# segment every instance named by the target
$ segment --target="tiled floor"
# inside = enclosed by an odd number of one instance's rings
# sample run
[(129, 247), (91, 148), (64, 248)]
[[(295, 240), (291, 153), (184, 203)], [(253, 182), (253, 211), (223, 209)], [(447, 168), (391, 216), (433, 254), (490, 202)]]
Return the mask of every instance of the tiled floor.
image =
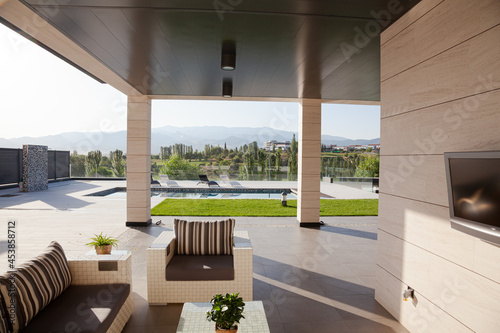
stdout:
[[(237, 218), (236, 229), (249, 231), (254, 251), (254, 299), (263, 301), (271, 332), (407, 332), (389, 313), (374, 300), (375, 268), (377, 217), (359, 217), (355, 218), (323, 218), (327, 225), (319, 229), (298, 228), (295, 218)], [(130, 229), (121, 236), (128, 240), (121, 248), (127, 247), (134, 252), (134, 276), (135, 310), (124, 332), (175, 332), (182, 304), (170, 304), (166, 306), (148, 306), (146, 298), (145, 279), (145, 249), (138, 250), (137, 244), (150, 243), (162, 230), (171, 230), (171, 217), (160, 217), (166, 225), (137, 229)]]
[[(407, 332), (404, 328), (374, 300), (377, 217), (323, 218), (327, 225), (319, 229), (307, 229), (298, 227), (296, 218), (258, 218), (242, 217), (237, 219), (236, 229), (249, 231), (254, 250), (254, 299), (263, 300), (271, 332)], [(172, 217), (155, 217), (152, 221), (162, 220), (164, 224), (160, 226), (153, 225), (147, 228), (128, 228), (124, 227), (125, 215), (125, 198), (87, 197), (83, 195), (116, 186), (123, 186), (125, 182), (81, 182), (71, 181), (51, 185), (48, 191), (32, 193), (20, 193), (14, 189), (2, 190), (0, 194), (19, 194), (14, 197), (0, 198), (0, 243), (5, 244), (8, 219), (18, 220), (18, 263), (37, 254), (53, 240), (59, 241), (68, 254), (80, 254), (89, 251), (85, 244), (93, 233), (103, 232), (120, 238), (120, 249), (129, 249), (133, 254), (133, 272), (134, 312), (124, 331), (128, 333), (157, 332), (175, 332), (182, 305), (148, 306), (146, 294), (146, 249), (161, 231), (171, 229)], [(0, 252), (0, 270), (5, 271), (6, 252)]]

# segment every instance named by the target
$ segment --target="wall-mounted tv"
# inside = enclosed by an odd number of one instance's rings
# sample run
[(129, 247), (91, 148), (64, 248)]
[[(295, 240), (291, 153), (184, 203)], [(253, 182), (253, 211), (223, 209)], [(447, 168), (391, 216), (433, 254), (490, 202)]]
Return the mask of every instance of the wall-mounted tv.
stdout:
[(451, 227), (494, 244), (500, 245), (500, 152), (457, 152), (457, 153), (444, 153), (446, 170)]

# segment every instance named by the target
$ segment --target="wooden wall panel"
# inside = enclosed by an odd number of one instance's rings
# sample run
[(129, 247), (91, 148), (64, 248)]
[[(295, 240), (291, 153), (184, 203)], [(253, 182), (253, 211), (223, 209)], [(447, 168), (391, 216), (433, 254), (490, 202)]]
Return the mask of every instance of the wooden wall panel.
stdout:
[[(385, 117), (438, 104), (484, 92), (500, 88), (500, 29), (499, 25), (428, 60), (381, 83), (381, 96), (382, 101), (381, 116)], [(382, 69), (386, 64), (385, 58), (382, 58)], [(484, 81), (488, 82), (486, 86), (482, 85)]]
[(473, 271), (474, 271), (495, 281), (500, 283), (500, 247), (494, 246), (481, 240), (476, 238), (474, 239), (475, 243), (474, 260)]
[(299, 131), (298, 154), (298, 181), (297, 210), (297, 218), (300, 223), (318, 223), (320, 216), (320, 198), (319, 194), (320, 184), (321, 126), (321, 100), (309, 100), (305, 99), (301, 101), (299, 108)]
[(441, 154), (445, 152), (462, 151), (477, 151), (500, 150), (500, 136), (497, 129), (500, 128), (500, 114), (498, 106), (500, 102), (500, 89), (490, 92), (430, 107), (421, 110), (381, 119), (381, 131), (383, 135), (381, 145), (382, 155), (423, 154)]
[[(443, 153), (450, 151), (479, 151), (500, 150), (500, 2), (492, 0), (471, 1), (459, 0), (424, 0), (395, 24), (382, 33), (381, 83), (381, 157), (378, 246), (376, 299), (411, 331), (440, 332), (493, 332), (499, 329), (496, 318), (500, 317), (500, 248), (452, 229), (449, 220), (447, 191)], [(401, 302), (401, 291), (408, 285), (416, 289), (418, 303)]]
[(376, 264), (419, 292), (424, 292), (422, 291), (429, 288), (425, 285), (430, 283), (431, 277), (429, 273), (430, 258), (427, 252), (386, 232), (379, 230), (378, 234), (377, 251), (378, 259)]
[(381, 40), (381, 45), (383, 45), (406, 29), (420, 19), (435, 7), (445, 0), (430, 0), (428, 1), (422, 1), (412, 8), (412, 10), (407, 13), (399, 19), (384, 31), (380, 38)]
[(448, 200), (443, 155), (412, 155), (408, 156), (381, 156), (380, 166), (384, 175), (380, 177), (380, 192), (411, 199), (435, 204), (448, 207)]
[[(471, 270), (478, 266), (476, 260), (474, 253), (476, 242), (475, 238), (455, 230), (451, 228), (448, 208), (431, 204), (389, 195), (381, 194), (380, 196), (379, 213), (380, 217), (378, 223), (379, 229), (384, 231), (431, 252), (450, 261), (454, 262)], [(488, 271), (489, 265), (484, 262), (488, 267), (484, 267), (483, 271), (485, 276), (500, 281), (500, 275), (498, 270)]]
[(475, 332), (495, 332), (498, 327), (498, 299), (500, 299), (500, 284), (485, 278), (461, 266), (441, 258), (430, 252), (382, 231), (379, 235), (378, 251), (386, 257), (379, 263), (380, 267), (388, 272), (401, 281), (415, 289), (417, 293), (428, 299), (432, 296), (431, 301), (434, 305), (460, 321)]
[(151, 185), (149, 180), (144, 182), (145, 179), (150, 179), (151, 161), (151, 100), (146, 96), (137, 97), (129, 96), (128, 100), (127, 121), (127, 125), (130, 129), (127, 133), (127, 225), (132, 225), (139, 223), (146, 225), (151, 222)]
[(128, 171), (127, 174), (128, 179), (127, 180), (127, 189), (134, 190), (145, 190), (150, 189), (150, 185), (151, 181), (150, 173), (146, 172), (134, 172)]
[(445, 1), (434, 8), (432, 15), (425, 15), (394, 38), (381, 46), (381, 55), (384, 60), (382, 64), (381, 79), (383, 81), (414, 66), (491, 28), (500, 23), (500, 0), (483, 0), (479, 1), (461, 0)]
[(405, 326), (412, 332), (459, 332), (468, 333), (473, 331), (468, 328), (447, 313), (442, 311), (417, 291), (416, 296), (417, 302), (407, 301), (403, 301), (401, 296), (403, 291), (408, 287), (407, 285), (383, 269), (377, 269), (377, 275), (376, 300), (383, 306)]

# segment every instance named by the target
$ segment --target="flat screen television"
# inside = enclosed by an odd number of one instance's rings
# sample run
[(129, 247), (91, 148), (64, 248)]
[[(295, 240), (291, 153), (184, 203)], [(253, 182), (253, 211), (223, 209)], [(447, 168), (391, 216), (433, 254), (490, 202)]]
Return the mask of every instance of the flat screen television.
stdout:
[(500, 152), (461, 152), (457, 153), (444, 153), (445, 158), (451, 227), (494, 244), (500, 245)]

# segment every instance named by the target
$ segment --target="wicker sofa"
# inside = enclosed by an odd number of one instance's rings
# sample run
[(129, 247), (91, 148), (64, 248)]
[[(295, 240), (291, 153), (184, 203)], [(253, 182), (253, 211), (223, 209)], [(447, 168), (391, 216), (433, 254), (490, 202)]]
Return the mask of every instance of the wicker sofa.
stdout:
[(131, 291), (131, 254), (104, 258), (96, 255), (67, 258), (61, 246), (56, 242), (52, 242), (40, 255), (8, 272), (0, 276), (0, 310), (2, 319), (0, 323), (0, 332), (49, 332), (53, 333), (80, 332), (120, 333), (131, 315), (133, 308), (133, 299)]
[[(239, 292), (245, 301), (251, 301), (253, 297), (253, 251), (247, 231), (233, 231), (234, 225), (234, 220), (230, 219), (225, 221), (205, 222), (191, 222), (179, 220), (174, 220), (174, 231), (163, 232), (152, 244), (147, 251), (147, 276), (148, 302), (153, 305), (172, 303), (197, 302), (208, 302), (214, 294), (230, 292)], [(225, 244), (219, 246), (214, 244), (214, 238)], [(218, 237), (213, 235), (219, 233)]]

